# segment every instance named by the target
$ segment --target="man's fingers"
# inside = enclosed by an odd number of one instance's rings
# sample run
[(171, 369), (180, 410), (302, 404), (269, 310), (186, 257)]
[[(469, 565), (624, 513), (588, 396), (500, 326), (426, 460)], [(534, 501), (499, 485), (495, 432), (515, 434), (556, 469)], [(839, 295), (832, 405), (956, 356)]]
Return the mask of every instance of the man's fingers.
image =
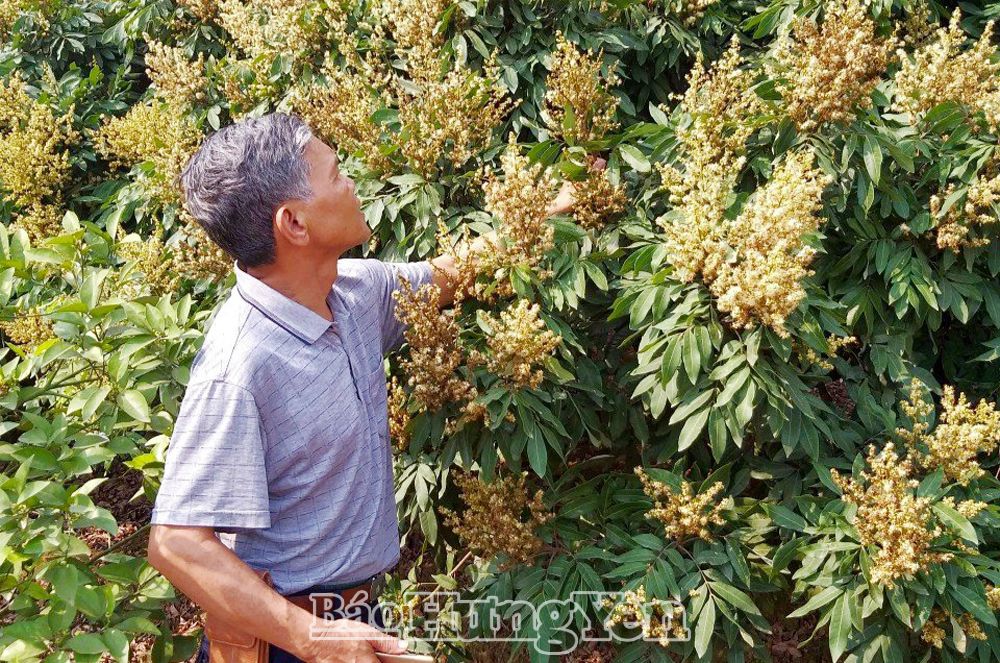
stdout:
[(406, 652), (407, 648), (407, 642), (378, 630), (373, 628), (374, 634), (370, 635), (367, 639), (374, 651), (393, 654), (401, 654)]
[(368, 642), (375, 651), (394, 654), (405, 653), (407, 646), (406, 641), (384, 632), (370, 625), (358, 622), (350, 628), (345, 628), (343, 632), (356, 635), (358, 639), (362, 639)]

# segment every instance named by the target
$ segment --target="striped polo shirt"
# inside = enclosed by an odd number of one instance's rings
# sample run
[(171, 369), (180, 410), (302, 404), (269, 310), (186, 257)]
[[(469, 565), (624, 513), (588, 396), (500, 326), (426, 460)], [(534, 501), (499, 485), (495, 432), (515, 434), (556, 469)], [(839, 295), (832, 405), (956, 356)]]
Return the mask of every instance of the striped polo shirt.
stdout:
[(327, 299), (334, 318), (331, 322), (266, 285), (236, 266), (236, 284), (213, 318), (191, 368), (190, 377), (167, 450), (163, 477), (150, 519), (153, 524), (213, 526), (224, 544), (251, 567), (270, 569), (276, 591), (289, 595), (318, 584), (356, 584), (393, 566), (399, 559), (399, 538), (388, 433), (386, 378), (382, 356), (401, 345), (405, 325), (396, 319), (392, 293), (399, 285), (397, 275), (402, 274), (416, 287), (432, 281), (430, 262), (390, 263), (372, 259), (341, 258), (338, 263), (338, 275)]

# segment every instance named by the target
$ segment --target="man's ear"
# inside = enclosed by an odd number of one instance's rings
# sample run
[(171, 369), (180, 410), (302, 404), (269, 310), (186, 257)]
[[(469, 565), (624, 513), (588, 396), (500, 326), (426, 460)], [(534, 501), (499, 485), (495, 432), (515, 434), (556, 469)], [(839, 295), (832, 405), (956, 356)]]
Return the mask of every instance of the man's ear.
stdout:
[(288, 243), (294, 245), (304, 245), (308, 243), (309, 238), (308, 229), (305, 224), (301, 221), (294, 206), (283, 204), (276, 209), (274, 216), (274, 225), (276, 237), (280, 236)]

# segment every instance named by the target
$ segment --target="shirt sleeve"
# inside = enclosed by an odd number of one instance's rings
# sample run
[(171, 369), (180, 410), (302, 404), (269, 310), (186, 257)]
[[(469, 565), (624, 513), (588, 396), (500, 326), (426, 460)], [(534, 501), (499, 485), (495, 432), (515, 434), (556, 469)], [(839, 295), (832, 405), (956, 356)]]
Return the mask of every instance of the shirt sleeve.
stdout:
[(164, 473), (151, 516), (152, 524), (213, 526), (224, 530), (271, 527), (262, 425), (253, 395), (243, 387), (220, 380), (207, 380), (190, 384), (186, 390), (167, 450)]
[(374, 275), (374, 286), (380, 305), (380, 326), (383, 355), (396, 349), (402, 345), (404, 332), (408, 326), (396, 318), (396, 303), (392, 295), (400, 286), (397, 276), (401, 274), (408, 280), (414, 290), (425, 284), (432, 283), (433, 268), (428, 260), (406, 263), (385, 262), (375, 259), (365, 260)]

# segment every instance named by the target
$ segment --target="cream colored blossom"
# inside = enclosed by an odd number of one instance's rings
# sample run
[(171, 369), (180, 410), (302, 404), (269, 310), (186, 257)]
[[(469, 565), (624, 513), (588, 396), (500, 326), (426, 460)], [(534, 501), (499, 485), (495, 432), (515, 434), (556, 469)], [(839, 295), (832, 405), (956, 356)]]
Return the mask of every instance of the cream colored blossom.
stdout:
[(38, 346), (55, 337), (53, 325), (41, 308), (37, 307), (28, 310), (15, 312), (14, 320), (0, 320), (0, 330), (8, 343), (18, 347), (28, 353), (33, 352)]
[(486, 209), (500, 222), (500, 232), (506, 254), (511, 264), (522, 264), (532, 268), (539, 266), (544, 255), (554, 247), (554, 229), (548, 221), (548, 207), (556, 192), (558, 183), (551, 170), (539, 163), (531, 163), (527, 157), (520, 154), (512, 134), (507, 149), (501, 157), (502, 178), (491, 172), (485, 175), (483, 186)]
[(409, 426), (411, 418), (407, 408), (408, 397), (396, 376), (392, 376), (387, 395), (389, 432), (395, 450), (402, 453), (409, 445)]
[(407, 325), (404, 336), (409, 346), (409, 355), (402, 359), (401, 366), (412, 392), (422, 411), (437, 411), (449, 403), (471, 401), (477, 394), (475, 387), (456, 372), (464, 363), (464, 354), (459, 339), (460, 331), (454, 309), (440, 310), (438, 304), (440, 289), (435, 285), (427, 283), (414, 291), (406, 278), (400, 275), (400, 287), (392, 294), (396, 303), (395, 316)]
[(460, 515), (446, 508), (440, 508), (446, 525), (454, 530), (471, 551), (483, 558), (490, 559), (503, 554), (507, 559), (503, 566), (530, 562), (541, 549), (543, 543), (534, 532), (551, 519), (553, 515), (546, 512), (541, 489), (536, 491), (530, 500), (524, 475), (499, 477), (487, 484), (474, 475), (455, 475), (455, 482), (461, 490), (461, 498), (465, 507)]
[(819, 229), (820, 222), (821, 194), (832, 179), (813, 166), (813, 153), (803, 150), (788, 155), (775, 169), (770, 179), (758, 189), (734, 222), (727, 225), (723, 239), (725, 248), (707, 256), (702, 276), (708, 283), (719, 310), (730, 314), (735, 327), (748, 327), (760, 323), (770, 327), (780, 335), (786, 335), (785, 321), (805, 297), (802, 281), (813, 272), (808, 269), (815, 252), (804, 240)]
[(822, 356), (811, 348), (796, 341), (792, 342), (793, 348), (798, 356), (808, 365), (815, 365), (825, 371), (833, 371), (834, 367), (830, 360), (835, 357), (840, 349), (859, 342), (855, 336), (841, 337), (833, 335), (828, 335), (826, 341), (827, 346), (825, 351)]
[[(618, 126), (614, 118), (618, 105), (618, 100), (609, 90), (621, 81), (613, 71), (601, 74), (603, 51), (595, 54), (591, 51), (581, 52), (559, 32), (546, 85), (544, 119), (551, 134), (572, 143), (598, 140)], [(572, 111), (573, 119), (569, 127), (564, 126), (567, 106)]]
[(723, 227), (721, 221), (733, 197), (733, 189), (745, 162), (745, 142), (754, 130), (754, 117), (763, 110), (762, 102), (751, 89), (756, 74), (742, 69), (738, 42), (734, 40), (722, 58), (706, 71), (700, 54), (688, 78), (688, 87), (680, 102), (681, 112), (690, 117), (690, 122), (681, 124), (676, 131), (681, 153), (679, 165), (656, 164), (673, 208), (675, 217), (661, 221), (671, 262), (681, 280), (691, 281), (702, 272), (709, 253), (716, 250)]
[(897, 428), (897, 435), (908, 445), (911, 455), (919, 465), (930, 470), (941, 467), (946, 477), (963, 485), (983, 475), (984, 471), (976, 459), (980, 453), (992, 454), (1000, 444), (1000, 414), (993, 403), (982, 399), (974, 409), (963, 394), (955, 395), (954, 387), (948, 385), (944, 386), (941, 402), (942, 411), (937, 425), (931, 433), (925, 419), (933, 410), (933, 405), (926, 400), (919, 381), (914, 379), (911, 384), (910, 399), (902, 404), (902, 409), (912, 423), (910, 428)]
[(871, 445), (867, 460), (868, 469), (861, 473), (861, 480), (841, 477), (836, 470), (831, 470), (833, 479), (843, 492), (843, 500), (858, 507), (853, 523), (862, 545), (876, 548), (871, 557), (872, 581), (892, 588), (900, 579), (910, 579), (933, 564), (950, 560), (953, 554), (933, 551), (931, 547), (933, 540), (943, 534), (944, 530), (934, 517), (930, 497), (917, 497), (915, 491), (920, 482), (914, 476), (914, 463), (908, 458), (899, 458), (891, 441), (879, 453)]
[(960, 26), (961, 11), (956, 9), (947, 28), (939, 28), (933, 41), (918, 47), (911, 56), (900, 50), (901, 66), (895, 77), (896, 93), (894, 108), (919, 118), (931, 108), (948, 101), (963, 104), (975, 112), (982, 111), (988, 125), (995, 130), (1000, 124), (1000, 61), (994, 61), (995, 48), (992, 42), (994, 21), (987, 23), (978, 41), (970, 48), (965, 48), (966, 37)]
[(293, 96), (293, 104), (296, 110), (322, 138), (350, 154), (359, 155), (372, 170), (379, 171), (390, 171), (391, 162), (386, 153), (382, 127), (373, 118), (373, 114), (382, 107), (390, 104), (388, 88), (392, 79), (377, 63), (364, 59), (352, 52), (352, 56), (346, 64), (339, 64), (332, 54), (328, 54), (322, 73), (326, 81), (325, 85), (314, 84), (306, 88), (297, 89)]
[(641, 585), (634, 590), (628, 590), (620, 593), (617, 601), (610, 598), (602, 598), (602, 607), (610, 610), (604, 620), (605, 628), (610, 629), (616, 626), (623, 626), (627, 628), (641, 628), (643, 638), (647, 640), (656, 640), (660, 646), (667, 647), (671, 641), (683, 641), (689, 639), (690, 633), (685, 626), (685, 610), (683, 605), (654, 600), (647, 597), (645, 586)]
[(597, 230), (603, 227), (608, 220), (624, 211), (626, 203), (624, 186), (611, 184), (606, 170), (598, 170), (589, 165), (586, 178), (579, 182), (574, 182), (574, 204), (572, 213), (577, 222), (583, 227), (590, 230)]
[(539, 305), (520, 298), (515, 304), (500, 313), (499, 319), (486, 312), (482, 318), (491, 331), (487, 336), (488, 354), (484, 357), (477, 352), (473, 354), (471, 361), (475, 363), (485, 363), (490, 372), (503, 378), (514, 388), (538, 388), (543, 378), (543, 371), (539, 366), (560, 344), (562, 338), (546, 328), (544, 320), (539, 318)]
[(680, 492), (676, 491), (666, 484), (653, 479), (640, 467), (636, 467), (635, 472), (639, 477), (646, 495), (653, 499), (655, 505), (645, 515), (661, 522), (668, 537), (679, 541), (694, 537), (712, 541), (711, 526), (723, 525), (725, 521), (722, 514), (725, 502), (717, 499), (724, 487), (721, 482), (716, 482), (703, 493), (695, 494), (691, 482), (682, 481)]
[(460, 67), (454, 67), (442, 76), (424, 77), (406, 86), (398, 85), (396, 96), (399, 109), (400, 131), (396, 138), (399, 150), (412, 170), (430, 179), (439, 169), (439, 163), (443, 158), (454, 167), (463, 165), (484, 148), (493, 133), (513, 107), (494, 70), (486, 75)]
[(203, 137), (183, 107), (155, 99), (147, 103), (136, 103), (125, 116), (107, 119), (95, 136), (95, 146), (100, 153), (110, 160), (113, 166), (128, 167), (147, 162), (153, 164), (153, 171), (151, 175), (141, 174), (140, 179), (152, 197), (163, 203), (181, 203), (181, 193), (175, 182), (191, 155), (197, 150)]
[(16, 71), (7, 81), (0, 80), (0, 195), (15, 205), (14, 224), (24, 229), (32, 239), (40, 239), (58, 232), (61, 217), (62, 189), (68, 179), (71, 171), (69, 147), (79, 138), (72, 125), (73, 110), (58, 117), (49, 106), (34, 99), (27, 93), (26, 84)]
[(835, 0), (823, 4), (824, 18), (820, 24), (801, 17), (794, 24), (790, 33), (778, 39), (772, 57), (767, 66), (768, 75), (778, 80), (778, 88), (782, 94), (786, 113), (799, 128), (806, 131), (815, 129), (829, 122), (849, 122), (855, 115), (856, 110), (871, 107), (871, 94), (879, 82), (896, 47), (896, 39), (879, 36), (874, 22), (868, 14), (868, 3), (861, 0)]
[(440, 19), (445, 9), (451, 4), (449, 0), (380, 0), (373, 3), (369, 10), (376, 22), (376, 34), (390, 34), (395, 43), (397, 53), (405, 57), (407, 61), (407, 70), (413, 78), (433, 78), (435, 70), (440, 70), (440, 49), (444, 42), (444, 35), (437, 30)]
[(151, 39), (147, 44), (146, 62), (148, 75), (154, 86), (156, 95), (162, 99), (181, 105), (203, 100), (208, 83), (204, 75), (205, 58), (203, 53), (199, 53), (195, 61), (190, 59), (183, 48), (169, 46)]
[(940, 195), (931, 196), (930, 205), (931, 213), (938, 218), (936, 233), (936, 243), (939, 248), (957, 251), (967, 247), (987, 247), (993, 238), (983, 234), (997, 225), (997, 217), (993, 209), (1000, 200), (1000, 161), (992, 159), (967, 187), (964, 203), (957, 202), (941, 215), (942, 199), (946, 199), (953, 195), (957, 188), (954, 184), (948, 186)]

